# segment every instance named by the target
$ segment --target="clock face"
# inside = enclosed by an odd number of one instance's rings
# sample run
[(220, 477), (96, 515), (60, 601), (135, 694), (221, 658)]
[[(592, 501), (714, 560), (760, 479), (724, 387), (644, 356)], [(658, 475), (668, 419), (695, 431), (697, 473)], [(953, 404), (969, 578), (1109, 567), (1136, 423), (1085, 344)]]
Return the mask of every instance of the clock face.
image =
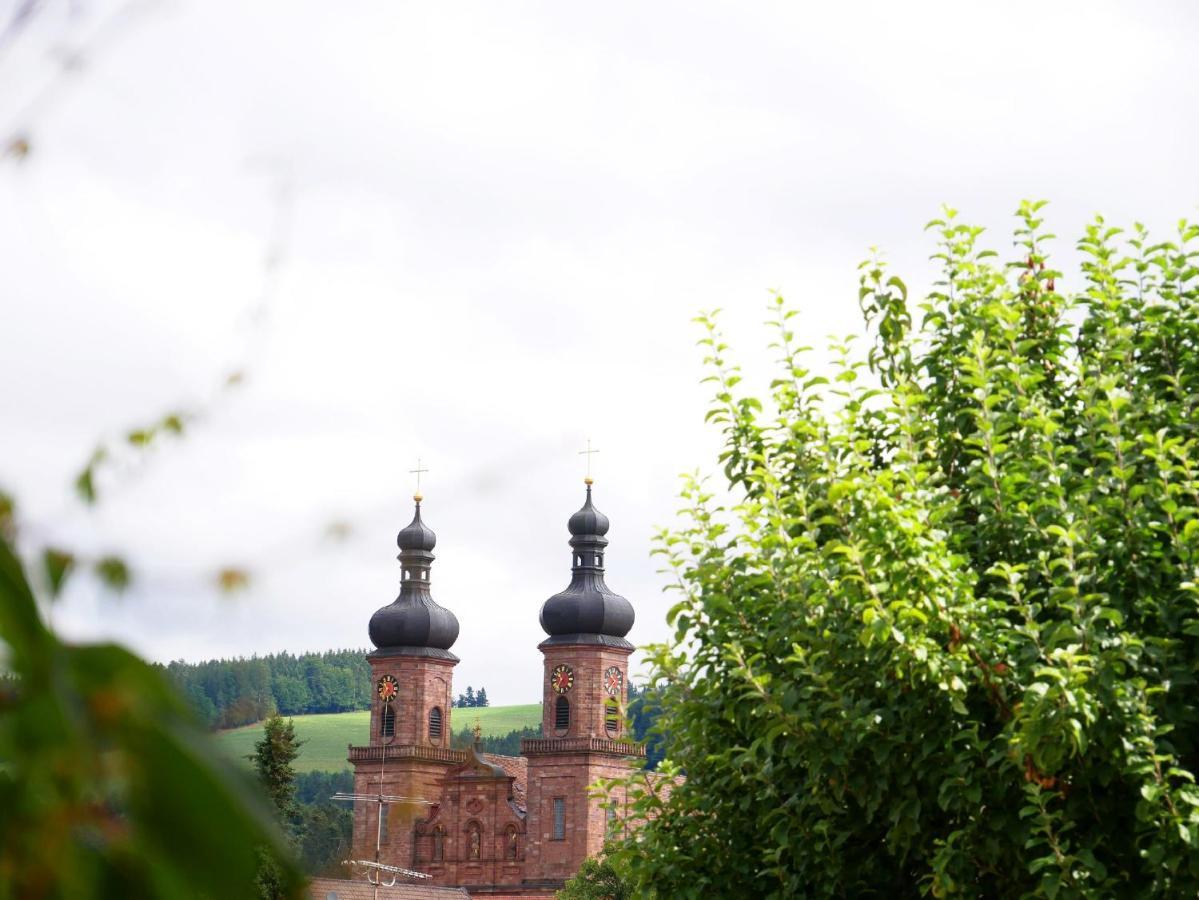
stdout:
[(612, 666), (607, 669), (604, 674), (604, 688), (607, 694), (611, 696), (618, 696), (621, 692), (623, 681), (623, 675), (621, 671), (618, 667)]
[(380, 699), (385, 703), (389, 703), (397, 697), (399, 690), (397, 680), (391, 675), (385, 675), (377, 682), (377, 692)]
[(563, 694), (571, 690), (574, 682), (574, 674), (571, 667), (564, 665), (558, 665), (553, 669), (550, 680), (551, 686), (556, 693)]

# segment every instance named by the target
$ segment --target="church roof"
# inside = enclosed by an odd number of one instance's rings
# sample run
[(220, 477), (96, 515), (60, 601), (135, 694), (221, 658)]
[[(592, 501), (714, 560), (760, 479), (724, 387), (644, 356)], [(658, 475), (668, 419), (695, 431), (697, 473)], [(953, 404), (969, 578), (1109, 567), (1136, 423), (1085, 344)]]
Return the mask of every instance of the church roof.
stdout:
[(413, 521), (398, 534), (402, 578), (399, 596), (390, 604), (379, 609), (372, 615), (369, 625), (369, 637), (377, 649), (373, 655), (401, 655), (434, 657), (457, 661), (457, 657), (448, 651), (459, 635), (459, 623), (454, 613), (436, 603), (431, 594), (429, 576), (434, 555), (431, 551), (436, 546), (436, 535), (422, 521), (420, 500), (417, 494)]
[(522, 811), (526, 809), (526, 799), (525, 794), (527, 778), (528, 759), (522, 756), (510, 756), (486, 753), (482, 756), (491, 764), (499, 766), (510, 777), (514, 778), (513, 787), (513, 800)]
[(628, 649), (633, 647), (625, 638), (635, 620), (634, 610), (628, 600), (609, 589), (605, 582), (603, 558), (609, 519), (593, 505), (591, 482), (588, 478), (584, 505), (568, 521), (573, 558), (571, 582), (567, 588), (547, 600), (541, 608), (540, 623), (550, 637), (540, 646), (571, 643), (600, 644)]
[(490, 778), (511, 778), (512, 801), (522, 814), (526, 809), (527, 759), (523, 757), (518, 757), (489, 753), (483, 753), (472, 747), (468, 749), (468, 755), (465, 763), (455, 768), (447, 774), (448, 779), (477, 777)]
[[(309, 884), (310, 896), (315, 900), (371, 900), (374, 896), (374, 886), (367, 882), (328, 878), (314, 878)], [(469, 897), (469, 893), (465, 888), (428, 885), (420, 883), (405, 883), (401, 882), (390, 887), (380, 886), (378, 896), (384, 900), (436, 900)]]

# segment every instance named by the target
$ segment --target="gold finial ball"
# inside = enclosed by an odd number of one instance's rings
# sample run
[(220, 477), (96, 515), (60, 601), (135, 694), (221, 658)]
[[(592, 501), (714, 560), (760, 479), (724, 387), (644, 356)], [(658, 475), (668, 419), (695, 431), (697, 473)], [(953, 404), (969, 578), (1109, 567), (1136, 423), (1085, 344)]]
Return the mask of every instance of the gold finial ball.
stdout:
[(414, 502), (420, 503), (423, 499), (423, 495), (419, 493), (415, 493), (413, 496)]
[(589, 476), (584, 478), (584, 483), (589, 486), (590, 486), (594, 483), (592, 478)]

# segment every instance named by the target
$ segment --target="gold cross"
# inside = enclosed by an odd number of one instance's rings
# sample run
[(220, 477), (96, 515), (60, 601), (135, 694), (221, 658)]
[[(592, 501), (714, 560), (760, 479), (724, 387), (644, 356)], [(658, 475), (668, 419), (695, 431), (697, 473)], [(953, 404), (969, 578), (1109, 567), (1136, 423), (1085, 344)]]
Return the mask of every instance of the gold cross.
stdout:
[(587, 458), (587, 472), (584, 484), (591, 485), (593, 482), (591, 475), (591, 458), (593, 454), (600, 452), (598, 449), (592, 449), (590, 438), (587, 441), (587, 449), (583, 451), (579, 451), (579, 455), (585, 455)]
[(414, 500), (420, 502), (423, 498), (420, 491), (421, 474), (430, 471), (426, 468), (422, 468), (421, 460), (418, 456), (417, 467), (414, 469), (408, 472), (416, 475), (416, 492), (414, 495)]

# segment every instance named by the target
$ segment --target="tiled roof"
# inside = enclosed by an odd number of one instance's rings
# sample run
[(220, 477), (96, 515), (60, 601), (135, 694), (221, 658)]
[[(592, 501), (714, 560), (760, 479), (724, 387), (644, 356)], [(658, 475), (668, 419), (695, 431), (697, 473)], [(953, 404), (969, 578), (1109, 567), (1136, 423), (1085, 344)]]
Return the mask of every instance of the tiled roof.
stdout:
[[(416, 883), (398, 883), (390, 887), (379, 886), (379, 897), (384, 900), (459, 900), (470, 895), (465, 888), (435, 886)], [(326, 878), (315, 878), (310, 882), (309, 889), (312, 900), (371, 900), (374, 896), (374, 886), (364, 881), (355, 881)]]
[(500, 766), (508, 776), (515, 779), (513, 786), (513, 798), (517, 806), (522, 810), (526, 808), (525, 788), (527, 783), (527, 773), (528, 759), (522, 756), (509, 756), (494, 754), (482, 754), (489, 764)]

